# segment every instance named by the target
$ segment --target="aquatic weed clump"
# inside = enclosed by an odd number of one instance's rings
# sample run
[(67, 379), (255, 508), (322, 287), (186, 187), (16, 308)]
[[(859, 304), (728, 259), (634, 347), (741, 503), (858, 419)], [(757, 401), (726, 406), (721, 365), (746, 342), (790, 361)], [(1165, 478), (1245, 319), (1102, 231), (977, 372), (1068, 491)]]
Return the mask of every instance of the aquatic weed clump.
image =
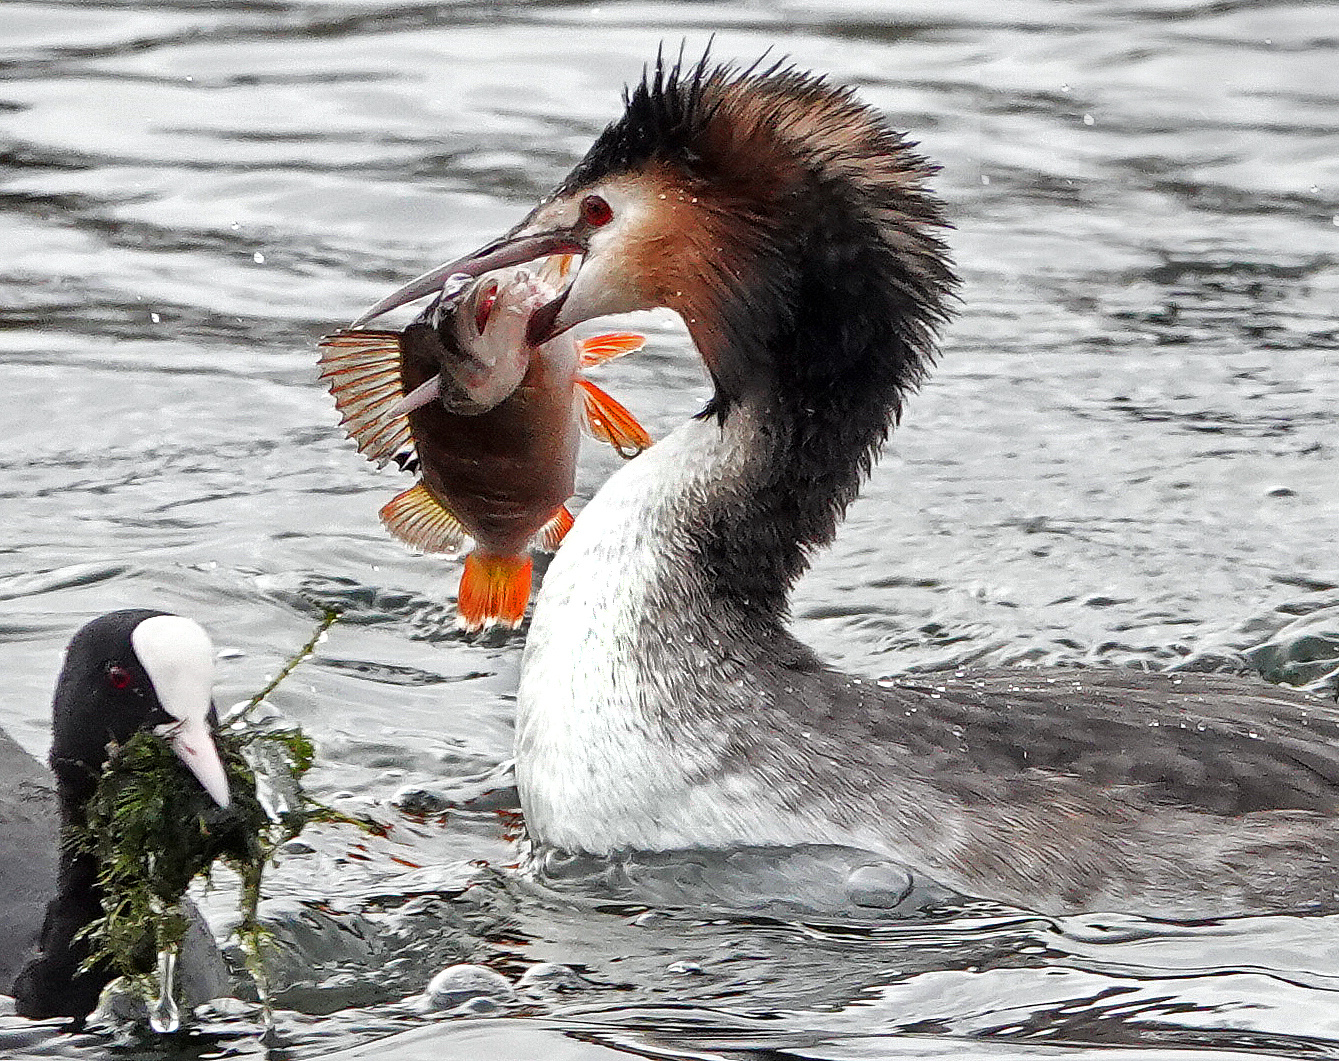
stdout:
[(189, 924), (179, 902), (191, 881), (221, 861), (241, 876), (239, 935), (263, 1002), (267, 996), (260, 953), (264, 933), (256, 917), (263, 871), (277, 848), (315, 821), (354, 821), (306, 796), (300, 781), (314, 763), (314, 746), (299, 728), (266, 728), (249, 723), (250, 712), (309, 654), (336, 616), (329, 612), (313, 637), (263, 691), (232, 714), (214, 735), (232, 799), (228, 808), (219, 807), (178, 759), (165, 737), (145, 730), (112, 749), (81, 823), (72, 829), (65, 841), (97, 858), (103, 915), (82, 930), (91, 947), (84, 967), (103, 966), (116, 974), (139, 980), (154, 966), (154, 956), (178, 950)]

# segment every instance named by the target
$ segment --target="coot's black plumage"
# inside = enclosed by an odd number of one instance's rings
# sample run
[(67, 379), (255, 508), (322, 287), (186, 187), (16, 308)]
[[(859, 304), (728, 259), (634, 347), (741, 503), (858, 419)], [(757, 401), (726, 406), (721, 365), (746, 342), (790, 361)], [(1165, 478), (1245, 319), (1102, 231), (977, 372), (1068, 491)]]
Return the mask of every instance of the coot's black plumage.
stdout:
[(789, 591), (815, 549), (828, 543), (886, 435), (933, 359), (934, 332), (948, 319), (955, 283), (945, 244), (943, 206), (926, 186), (935, 169), (877, 112), (823, 79), (785, 66), (740, 71), (701, 64), (656, 65), (568, 178), (505, 238), (412, 282), (364, 316), (427, 293), (446, 276), (549, 253), (581, 253), (569, 290), (531, 318), (533, 342), (605, 313), (668, 306), (683, 318), (716, 387), (706, 411), (614, 475), (579, 516), (539, 591), (522, 669), (516, 744), (517, 783), (531, 837), (543, 845), (589, 853), (746, 845), (840, 844), (879, 853), (954, 889), (1055, 912), (1102, 908), (1188, 917), (1287, 909), (1339, 909), (1339, 724), (1322, 701), (1248, 679), (1115, 671), (974, 671), (877, 684), (834, 672), (786, 630)]
[[(88, 953), (88, 941), (77, 938), (79, 931), (102, 913), (94, 856), (60, 844), (61, 827), (80, 823), (107, 758), (107, 744), (127, 742), (139, 729), (157, 729), (167, 735), (177, 753), (219, 803), (228, 803), (227, 784), (209, 732), (213, 719), (208, 690), (212, 682), (213, 654), (206, 633), (189, 619), (140, 608), (109, 613), (86, 624), (71, 640), (53, 698), (53, 736), (49, 773), (10, 738), (0, 731), (0, 991), (14, 994), (20, 1015), (36, 1018), (88, 1016), (111, 975), (106, 969), (78, 970)], [(227, 975), (196, 913), (182, 956), (182, 978), (191, 993), (207, 998), (223, 992)]]

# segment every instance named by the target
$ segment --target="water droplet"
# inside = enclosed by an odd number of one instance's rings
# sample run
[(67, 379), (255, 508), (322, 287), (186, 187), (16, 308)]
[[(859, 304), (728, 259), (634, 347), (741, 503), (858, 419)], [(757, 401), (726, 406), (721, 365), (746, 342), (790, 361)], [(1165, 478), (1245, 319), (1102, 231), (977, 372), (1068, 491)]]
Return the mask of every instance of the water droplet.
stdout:
[(158, 952), (156, 977), (158, 994), (150, 1007), (149, 1020), (151, 1028), (156, 1032), (163, 1034), (176, 1032), (180, 1026), (180, 1013), (174, 997), (178, 948), (177, 944), (170, 944)]

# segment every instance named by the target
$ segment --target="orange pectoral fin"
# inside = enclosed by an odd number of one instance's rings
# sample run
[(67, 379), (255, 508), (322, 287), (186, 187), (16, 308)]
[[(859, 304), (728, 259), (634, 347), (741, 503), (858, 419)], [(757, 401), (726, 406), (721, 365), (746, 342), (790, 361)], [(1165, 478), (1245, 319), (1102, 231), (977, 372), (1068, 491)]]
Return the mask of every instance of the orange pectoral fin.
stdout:
[(562, 505), (555, 514), (538, 532), (535, 539), (535, 546), (544, 552), (551, 553), (556, 551), (574, 523), (574, 518), (565, 505)]
[(590, 367), (642, 349), (646, 343), (646, 337), (635, 333), (609, 333), (587, 338), (580, 343), (580, 364), (582, 368)]
[(521, 624), (530, 595), (532, 574), (532, 562), (528, 555), (508, 556), (489, 553), (476, 549), (466, 557), (461, 577), (458, 595), (458, 625), (470, 633), (495, 625), (503, 625), (514, 629)]
[(388, 531), (403, 542), (426, 552), (454, 554), (460, 550), (468, 536), (464, 527), (421, 482), (396, 496), (379, 511), (381, 521)]
[(652, 439), (628, 410), (597, 386), (584, 379), (577, 379), (583, 398), (583, 421), (591, 436), (611, 444), (625, 460), (633, 458), (652, 444)]

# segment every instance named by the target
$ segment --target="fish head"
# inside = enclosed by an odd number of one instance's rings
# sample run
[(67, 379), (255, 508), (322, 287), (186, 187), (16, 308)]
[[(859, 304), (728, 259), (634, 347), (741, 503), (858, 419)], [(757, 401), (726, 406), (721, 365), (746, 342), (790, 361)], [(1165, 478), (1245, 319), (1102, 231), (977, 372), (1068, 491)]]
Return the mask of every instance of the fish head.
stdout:
[(504, 267), (475, 278), (453, 276), (413, 324), (403, 332), (402, 348), (405, 359), (420, 362), (422, 371), (431, 375), (423, 390), (410, 395), (399, 411), (404, 412), (434, 399), (456, 415), (477, 415), (491, 410), (515, 392), (525, 378), (539, 349), (526, 338), (529, 322), (534, 313), (557, 297), (556, 267), (538, 271), (521, 267)]

